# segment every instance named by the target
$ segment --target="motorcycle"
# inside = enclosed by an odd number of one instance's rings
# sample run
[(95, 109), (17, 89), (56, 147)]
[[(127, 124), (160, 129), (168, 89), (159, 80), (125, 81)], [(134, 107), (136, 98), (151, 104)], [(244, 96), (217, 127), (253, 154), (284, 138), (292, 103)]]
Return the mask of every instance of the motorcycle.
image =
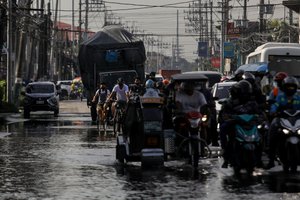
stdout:
[(199, 159), (201, 155), (204, 155), (204, 147), (206, 143), (205, 138), (206, 134), (204, 126), (205, 122), (207, 122), (207, 115), (203, 115), (198, 112), (190, 112), (184, 115), (175, 116), (173, 120), (174, 125), (174, 129), (176, 133), (175, 142), (175, 146), (177, 154), (176, 157), (188, 158), (188, 164), (191, 164), (194, 168), (198, 168)]
[(257, 121), (258, 117), (252, 114), (240, 114), (238, 115), (233, 115), (231, 120), (234, 120), (235, 125), (234, 127), (235, 131), (234, 135), (229, 136), (229, 148), (231, 148), (229, 161), (231, 165), (234, 169), (235, 174), (239, 174), (241, 169), (247, 169), (248, 174), (252, 174), (253, 170), (257, 163), (261, 148), (259, 148), (261, 144), (260, 145), (261, 140), (260, 135), (258, 131), (257, 125)]
[(281, 161), (283, 166), (283, 170), (287, 172), (290, 170), (293, 172), (297, 172), (297, 167), (300, 163), (300, 111), (298, 110), (294, 111), (290, 110), (284, 110), (280, 116), (280, 126), (278, 130), (280, 132), (278, 140), (279, 142), (278, 150), (280, 161)]

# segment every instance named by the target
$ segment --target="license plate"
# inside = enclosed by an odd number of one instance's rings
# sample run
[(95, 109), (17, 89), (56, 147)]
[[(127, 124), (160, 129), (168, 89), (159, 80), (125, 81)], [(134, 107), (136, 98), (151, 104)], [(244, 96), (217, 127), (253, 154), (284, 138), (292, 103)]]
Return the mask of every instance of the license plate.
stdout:
[(156, 137), (148, 137), (147, 140), (147, 145), (151, 146), (155, 146), (158, 145), (158, 138)]
[(44, 101), (37, 100), (36, 103), (37, 104), (44, 104)]

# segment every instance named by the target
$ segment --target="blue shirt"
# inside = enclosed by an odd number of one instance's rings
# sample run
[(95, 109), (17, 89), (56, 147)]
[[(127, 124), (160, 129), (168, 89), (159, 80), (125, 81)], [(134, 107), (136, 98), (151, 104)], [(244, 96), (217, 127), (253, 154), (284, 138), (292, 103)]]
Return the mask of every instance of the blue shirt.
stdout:
[(279, 108), (286, 108), (286, 106), (291, 106), (291, 108), (296, 110), (300, 110), (300, 97), (297, 93), (293, 95), (292, 100), (288, 100), (287, 96), (283, 93), (281, 93), (275, 98), (276, 102), (271, 106), (270, 113), (274, 113), (278, 111)]

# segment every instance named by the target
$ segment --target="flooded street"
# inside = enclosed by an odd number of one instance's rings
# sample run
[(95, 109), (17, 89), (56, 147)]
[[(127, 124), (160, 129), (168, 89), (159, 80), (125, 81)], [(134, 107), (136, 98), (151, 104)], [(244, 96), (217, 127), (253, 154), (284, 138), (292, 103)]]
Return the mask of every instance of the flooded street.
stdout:
[(48, 114), (32, 113), (31, 119), (26, 121), (19, 115), (14, 115), (10, 122), (0, 125), (0, 199), (58, 199), (62, 200), (85, 199), (248, 199), (300, 199), (300, 173), (289, 175), (283, 173), (280, 166), (268, 171), (256, 170), (252, 178), (243, 175), (239, 178), (234, 177), (232, 168), (221, 169), (222, 159), (217, 157), (200, 160), (198, 172), (194, 172), (190, 167), (176, 161), (166, 163), (162, 169), (141, 169), (140, 163), (131, 163), (123, 166), (115, 161), (115, 139), (109, 131), (107, 135), (98, 133), (96, 125), (91, 124), (89, 114), (85, 111), (71, 112), (66, 106), (79, 105), (86, 108), (85, 102), (70, 102), (66, 105), (62, 101), (61, 106), (67, 109), (62, 109), (58, 118), (54, 118), (52, 113)]

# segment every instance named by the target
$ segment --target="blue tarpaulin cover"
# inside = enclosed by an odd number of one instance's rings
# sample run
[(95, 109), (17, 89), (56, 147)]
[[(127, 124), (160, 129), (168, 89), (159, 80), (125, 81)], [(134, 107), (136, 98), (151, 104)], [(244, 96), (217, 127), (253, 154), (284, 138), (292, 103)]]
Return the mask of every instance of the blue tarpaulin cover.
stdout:
[(266, 72), (268, 71), (268, 67), (267, 63), (257, 63), (255, 64), (248, 64), (242, 65), (237, 69), (241, 69), (245, 71), (252, 72)]

